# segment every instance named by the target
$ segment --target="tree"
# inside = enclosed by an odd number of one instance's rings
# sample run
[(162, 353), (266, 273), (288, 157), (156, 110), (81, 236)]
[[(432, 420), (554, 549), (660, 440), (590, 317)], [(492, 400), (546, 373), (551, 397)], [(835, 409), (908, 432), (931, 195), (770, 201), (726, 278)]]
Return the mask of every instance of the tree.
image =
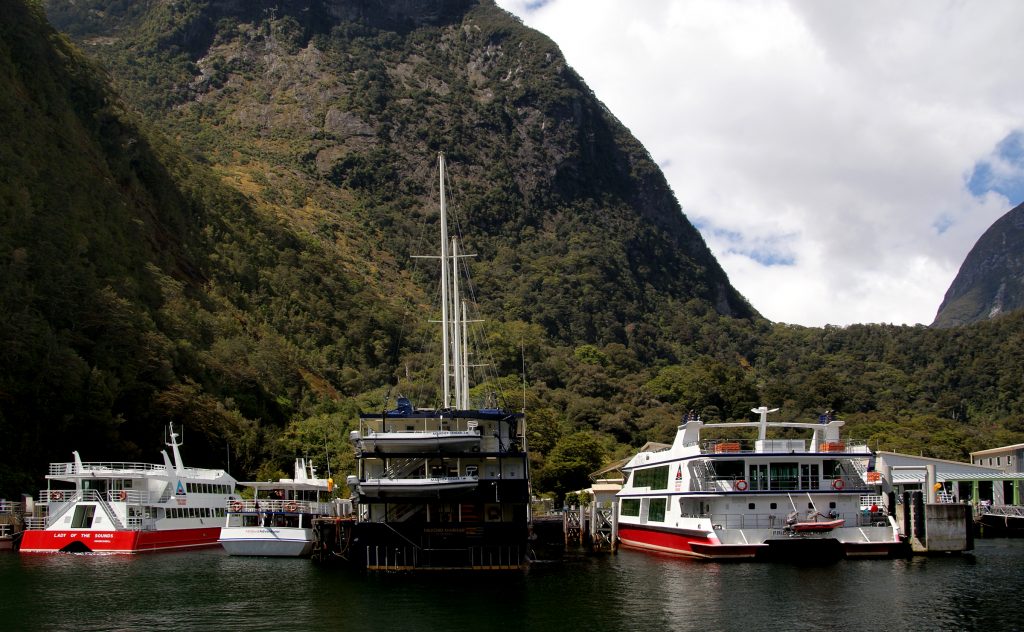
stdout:
[(582, 489), (590, 486), (589, 474), (600, 468), (604, 461), (606, 452), (604, 448), (596, 438), (585, 432), (578, 432), (560, 439), (552, 450), (544, 466), (538, 475), (538, 486), (541, 490), (554, 492), (556, 496), (556, 505), (560, 504), (567, 492)]

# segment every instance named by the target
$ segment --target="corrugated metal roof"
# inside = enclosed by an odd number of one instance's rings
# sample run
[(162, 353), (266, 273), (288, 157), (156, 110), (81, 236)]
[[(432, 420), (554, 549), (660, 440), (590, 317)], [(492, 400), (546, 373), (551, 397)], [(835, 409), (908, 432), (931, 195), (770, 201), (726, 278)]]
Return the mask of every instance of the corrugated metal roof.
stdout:
[(1011, 445), (977, 451), (969, 453), (972, 457), (976, 455), (985, 455), (1001, 453), (1018, 450), (1024, 448), (1024, 443), (1020, 443)]
[[(937, 482), (997, 480), (1024, 480), (1024, 472), (990, 472), (968, 471), (952, 471), (936, 471), (936, 478)], [(925, 479), (925, 470), (902, 471), (892, 471), (892, 478), (894, 483), (923, 483)]]

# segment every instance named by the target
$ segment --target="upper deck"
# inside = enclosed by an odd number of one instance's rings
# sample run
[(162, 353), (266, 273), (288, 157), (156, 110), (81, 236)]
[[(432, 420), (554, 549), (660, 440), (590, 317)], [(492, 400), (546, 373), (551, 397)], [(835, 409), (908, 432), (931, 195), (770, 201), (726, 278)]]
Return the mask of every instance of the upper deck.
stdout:
[[(828, 416), (816, 423), (790, 422), (767, 422), (767, 414), (778, 409), (769, 410), (766, 406), (752, 410), (761, 416), (757, 422), (731, 422), (707, 424), (698, 419), (687, 419), (678, 427), (676, 436), (672, 445), (661, 450), (645, 452), (636, 455), (623, 469), (630, 469), (666, 461), (705, 456), (718, 459), (726, 459), (736, 456), (748, 456), (803, 455), (826, 458), (857, 458), (870, 456), (870, 451), (865, 442), (841, 439), (840, 430), (845, 422)], [(756, 439), (743, 438), (733, 439), (708, 439), (700, 437), (704, 430), (741, 429), (755, 428), (759, 431)], [(769, 429), (785, 430), (790, 433), (799, 430), (811, 433), (811, 438), (768, 438)]]
[(134, 462), (76, 462), (50, 463), (46, 479), (72, 481), (85, 478), (122, 479), (157, 477), (165, 477), (172, 474), (184, 479), (217, 480), (226, 474), (221, 470), (185, 467), (179, 471), (164, 464), (157, 464)]

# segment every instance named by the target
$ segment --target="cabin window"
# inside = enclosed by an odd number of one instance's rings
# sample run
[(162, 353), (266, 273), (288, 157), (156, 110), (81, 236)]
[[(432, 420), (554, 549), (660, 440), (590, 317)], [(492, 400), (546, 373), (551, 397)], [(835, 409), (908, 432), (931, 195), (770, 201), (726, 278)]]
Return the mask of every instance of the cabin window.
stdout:
[(638, 517), (640, 514), (640, 499), (623, 499), (621, 502), (621, 507), (620, 514), (624, 516), (629, 516)]
[(661, 467), (648, 468), (635, 471), (633, 483), (634, 487), (646, 487), (655, 490), (667, 489), (668, 485), (668, 466), (659, 466)]
[(822, 477), (829, 480), (838, 478), (842, 478), (842, 467), (840, 461), (832, 459), (827, 459), (822, 461)]
[(770, 504), (770, 508), (771, 510), (775, 510), (778, 508), (777, 503), (773, 502), (771, 503)]
[(714, 472), (718, 480), (737, 480), (745, 478), (745, 460), (729, 460), (725, 461), (714, 461)]
[(829, 508), (831, 509), (835, 509), (837, 505), (835, 501), (831, 501), (829, 504)]
[(800, 464), (800, 489), (810, 490), (811, 489), (818, 489), (820, 485), (819, 478), (819, 465), (815, 463), (813, 464)]
[(770, 472), (771, 488), (778, 490), (793, 490), (798, 489), (798, 463), (771, 463), (769, 470)]
[(755, 503), (748, 503), (748, 510), (754, 510), (756, 507)]
[(650, 503), (648, 511), (648, 520), (656, 522), (664, 522), (666, 510), (667, 502), (666, 498), (656, 498), (650, 500)]

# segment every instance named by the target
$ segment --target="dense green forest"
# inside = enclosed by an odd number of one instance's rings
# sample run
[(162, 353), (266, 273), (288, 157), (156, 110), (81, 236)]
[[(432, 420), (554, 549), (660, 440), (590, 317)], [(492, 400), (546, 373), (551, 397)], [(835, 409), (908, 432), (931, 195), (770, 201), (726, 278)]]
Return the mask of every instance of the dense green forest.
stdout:
[(343, 473), (353, 459), (346, 438), (359, 410), (377, 409), (400, 391), (425, 406), (435, 403), (438, 368), (430, 351), (436, 273), (410, 256), (432, 252), (437, 219), (436, 152), (446, 151), (452, 172), (453, 202), (470, 252), (492, 377), (477, 393), (502, 392), (507, 406), (526, 408), (536, 490), (562, 492), (582, 486), (589, 472), (649, 441), (668, 441), (684, 412), (697, 411), (707, 420), (748, 418), (754, 405), (781, 406), (784, 419), (808, 419), (829, 408), (848, 421), (848, 432), (874, 447), (963, 460), (971, 450), (1024, 441), (1024, 313), (950, 329), (877, 325), (813, 328), (768, 323), (732, 288), (644, 149), (590, 93), (554, 44), (487, 2), (436, 2), (403, 13), (378, 2), (252, 2), (84, 0), (46, 3), (53, 30), (39, 3), (17, 0), (0, 17), (0, 437), (0, 497), (38, 489), (47, 461), (68, 460), (75, 449), (87, 460), (155, 459), (167, 421), (184, 424), (188, 463), (227, 467), (239, 478), (274, 476), (303, 452)]

